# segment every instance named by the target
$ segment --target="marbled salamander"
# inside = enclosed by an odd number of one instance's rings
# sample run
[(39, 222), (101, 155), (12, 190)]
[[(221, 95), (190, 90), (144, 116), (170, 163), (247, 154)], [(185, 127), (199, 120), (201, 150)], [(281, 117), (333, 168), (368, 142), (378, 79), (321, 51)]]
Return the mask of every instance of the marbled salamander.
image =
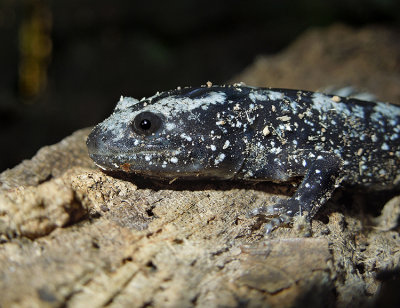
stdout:
[(325, 203), (339, 184), (360, 185), (374, 190), (394, 188), (400, 180), (400, 123), (400, 107), (386, 103), (376, 103), (306, 91), (247, 87), (242, 85), (179, 88), (139, 100), (122, 96), (112, 115), (94, 128), (87, 140), (89, 155), (100, 168), (110, 171), (121, 171), (163, 178), (205, 178), (284, 182), (300, 176), (304, 178), (293, 196), (272, 206), (259, 208), (253, 211), (253, 215), (262, 214), (279, 217), (280, 222), (306, 211), (311, 218), (321, 205)]

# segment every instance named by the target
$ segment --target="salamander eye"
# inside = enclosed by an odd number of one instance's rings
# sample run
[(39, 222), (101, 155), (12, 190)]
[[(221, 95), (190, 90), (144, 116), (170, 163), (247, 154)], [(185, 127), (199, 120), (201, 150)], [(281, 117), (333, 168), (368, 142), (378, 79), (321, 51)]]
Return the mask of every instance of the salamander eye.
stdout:
[(154, 133), (161, 127), (162, 123), (162, 119), (157, 115), (151, 112), (142, 112), (135, 117), (131, 125), (133, 130), (137, 133), (141, 135), (150, 135)]

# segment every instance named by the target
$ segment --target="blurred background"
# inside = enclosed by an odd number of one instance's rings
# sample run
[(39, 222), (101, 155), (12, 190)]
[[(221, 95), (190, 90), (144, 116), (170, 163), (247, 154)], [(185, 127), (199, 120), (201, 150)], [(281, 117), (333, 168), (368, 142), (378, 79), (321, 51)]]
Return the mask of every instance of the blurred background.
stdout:
[(97, 0), (0, 0), (0, 171), (14, 166), (24, 159), (32, 157), (42, 146), (55, 143), (78, 129), (96, 124), (109, 115), (121, 95), (139, 98), (152, 95), (156, 92), (181, 86), (205, 84), (209, 80), (216, 84), (223, 83), (239, 73), (254, 61), (257, 56), (278, 53), (309, 28), (328, 26), (335, 23), (343, 23), (357, 28), (370, 24), (375, 24), (398, 28), (400, 24), (400, 0), (306, 0), (302, 1), (284, 0), (277, 1), (259, 0), (200, 1), (196, 0), (169, 1)]

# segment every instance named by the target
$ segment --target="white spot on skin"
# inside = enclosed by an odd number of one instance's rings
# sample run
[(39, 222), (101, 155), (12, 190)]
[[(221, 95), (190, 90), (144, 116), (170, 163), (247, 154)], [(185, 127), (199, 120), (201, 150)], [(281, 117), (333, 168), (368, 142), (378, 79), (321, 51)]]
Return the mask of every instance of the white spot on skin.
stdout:
[[(293, 111), (293, 113), (297, 113), (297, 109), (299, 106), (299, 105), (296, 101), (292, 101), (291, 100), (290, 105)], [(296, 123), (295, 124), (296, 126)]]
[(267, 96), (259, 93), (257, 92), (252, 92), (249, 94), (249, 98), (255, 103), (258, 101), (265, 101), (267, 100)]
[(178, 158), (176, 157), (172, 157), (170, 160), (171, 162), (176, 164), (177, 162), (178, 164)]
[(355, 105), (351, 107), (352, 114), (357, 117), (363, 119), (365, 117), (364, 108), (360, 106), (356, 105)]
[(273, 91), (266, 91), (266, 93), (269, 99), (273, 101), (280, 100), (282, 100), (284, 96), (285, 95), (281, 92)]
[(216, 158), (214, 162), (215, 164), (216, 165), (217, 165), (223, 161), (225, 157), (225, 154), (221, 153), (220, 153), (217, 158)]
[(223, 146), (223, 149), (227, 149), (229, 147), (230, 143), (230, 141), (228, 140), (226, 140)]
[(165, 126), (168, 131), (171, 131), (175, 129), (176, 127), (177, 126), (173, 123), (166, 123), (166, 124)]
[(330, 97), (325, 95), (321, 93), (314, 93), (312, 96), (312, 108), (316, 110), (322, 114), (329, 112), (335, 111), (338, 113), (344, 114), (347, 116), (351, 116), (351, 113), (347, 105), (341, 102), (334, 102)]
[(292, 129), (289, 123), (286, 123), (288, 124), (284, 124), (286, 125), (284, 126), (286, 131), (292, 131)]
[(389, 150), (390, 149), (388, 145), (385, 143), (383, 143), (381, 147), (382, 150)]
[(189, 136), (183, 133), (179, 136), (182, 138), (190, 142), (191, 140), (192, 142), (192, 138)]
[(270, 149), (270, 153), (275, 154), (280, 154), (278, 153), (282, 152), (282, 148), (276, 147), (274, 147)]
[(150, 161), (152, 157), (151, 155), (146, 155), (145, 158), (146, 161)]
[(215, 145), (211, 145), (210, 147), (212, 151), (216, 151), (216, 146)]
[[(223, 104), (226, 103), (226, 93), (219, 91), (217, 92), (209, 92), (207, 96), (192, 99), (187, 97), (179, 97), (174, 95), (165, 97), (161, 99), (155, 104), (151, 104), (143, 108), (139, 112), (149, 111), (163, 114), (167, 119), (172, 115), (175, 115), (180, 112), (189, 112), (195, 109), (200, 108), (205, 110), (211, 105)], [(157, 97), (157, 93), (156, 95), (148, 99), (151, 100)]]
[(385, 103), (380, 102), (375, 104), (374, 110), (375, 112), (371, 115), (371, 119), (376, 121), (376, 120), (380, 119), (382, 115), (387, 119), (391, 119), (397, 122), (397, 117), (400, 117), (400, 108), (396, 106), (386, 103)]
[(318, 170), (315, 170), (316, 175), (317, 174), (321, 173), (321, 171), (317, 169)]

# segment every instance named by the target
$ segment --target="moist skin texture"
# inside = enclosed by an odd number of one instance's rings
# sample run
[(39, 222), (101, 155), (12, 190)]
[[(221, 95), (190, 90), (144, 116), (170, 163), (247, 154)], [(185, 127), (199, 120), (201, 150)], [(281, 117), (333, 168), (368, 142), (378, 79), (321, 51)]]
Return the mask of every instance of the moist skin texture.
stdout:
[(226, 86), (191, 87), (164, 92), (139, 100), (122, 96), (112, 115), (94, 128), (88, 138), (87, 143), (90, 157), (102, 170), (135, 173), (158, 178), (180, 178), (286, 182), (299, 177), (303, 179), (293, 196), (272, 206), (263, 206), (254, 210), (253, 215), (264, 214), (278, 217), (277, 224), (287, 221), (292, 217), (306, 213), (311, 218), (321, 205), (327, 201), (336, 187), (347, 184), (375, 190), (390, 189), (397, 186), (400, 172), (397, 168), (400, 158), (400, 108), (389, 103), (370, 102), (319, 93), (295, 90), (250, 87), (237, 84)]

